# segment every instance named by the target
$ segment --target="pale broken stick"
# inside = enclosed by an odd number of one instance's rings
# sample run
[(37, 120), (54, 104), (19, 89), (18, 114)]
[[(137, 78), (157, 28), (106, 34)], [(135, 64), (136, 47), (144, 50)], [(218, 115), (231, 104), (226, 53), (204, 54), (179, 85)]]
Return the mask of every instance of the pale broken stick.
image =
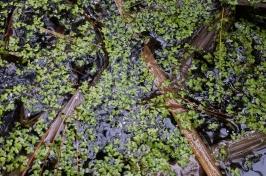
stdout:
[(120, 15), (123, 16), (124, 16), (123, 7), (123, 0), (114, 0), (117, 7)]
[[(204, 170), (208, 176), (221, 176), (221, 173), (217, 167), (215, 163), (215, 161), (209, 149), (207, 148), (202, 140), (198, 134), (194, 129), (185, 129), (181, 127), (183, 126), (178, 125), (178, 128), (179, 126), (181, 132), (188, 141), (196, 157)], [(158, 65), (150, 49), (147, 44), (145, 44), (142, 53), (142, 57), (145, 63), (146, 63), (149, 70), (153, 75), (155, 79), (155, 82), (156, 86), (162, 89), (162, 85), (167, 79), (164, 73), (160, 67)], [(186, 109), (181, 105), (174, 100), (173, 99), (169, 99), (167, 100), (166, 101), (166, 105), (169, 106), (169, 110), (172, 114), (173, 116), (177, 116), (178, 113), (182, 113), (186, 112)], [(176, 123), (179, 124), (179, 122)]]
[[(248, 132), (239, 139), (232, 139), (224, 141), (221, 142), (211, 147), (211, 150), (214, 156), (216, 156), (221, 163), (222, 163), (221, 167), (223, 168), (227, 168), (229, 166), (233, 164), (237, 164), (241, 163), (247, 159), (256, 156), (260, 156), (264, 154), (265, 153), (266, 145), (266, 134), (254, 131), (252, 131)], [(226, 151), (224, 152), (221, 156), (221, 151)]]
[(49, 144), (53, 143), (56, 138), (64, 128), (64, 121), (67, 117), (71, 116), (74, 111), (74, 109), (82, 103), (84, 99), (80, 91), (78, 89), (76, 92), (57, 115), (56, 118), (42, 137), (40, 141), (35, 148), (33, 153), (28, 157), (28, 160), (26, 168), (22, 171), (21, 176), (25, 176), (28, 170), (31, 166), (35, 158), (37, 153), (40, 149), (40, 148), (44, 143)]
[(228, 160), (232, 160), (240, 158), (252, 153), (252, 151), (261, 150), (262, 148), (266, 148), (266, 135), (262, 133), (256, 132), (254, 132), (249, 135), (250, 136), (244, 136), (246, 137), (239, 139), (241, 140), (234, 141), (228, 144)]

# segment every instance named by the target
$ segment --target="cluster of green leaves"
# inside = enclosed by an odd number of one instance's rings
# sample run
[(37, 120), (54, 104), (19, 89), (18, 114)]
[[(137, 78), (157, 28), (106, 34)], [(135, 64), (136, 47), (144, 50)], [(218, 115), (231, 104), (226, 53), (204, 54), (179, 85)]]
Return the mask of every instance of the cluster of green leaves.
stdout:
[[(8, 4), (1, 1), (0, 4), (0, 11), (1, 9), (0, 18), (0, 34), (4, 34), (5, 30), (6, 17), (8, 16), (8, 9), (6, 7), (7, 5)], [(2, 35), (1, 35), (1, 39), (2, 41), (4, 36)], [(2, 46), (2, 42), (1, 40), (1, 44)]]
[[(13, 9), (12, 22), (12, 34), (9, 38), (9, 43), (0, 42), (0, 69), (6, 69), (9, 61), (2, 60), (2, 53), (8, 53), (19, 57), (18, 63), (22, 63), (22, 65), (16, 64), (16, 72), (14, 76), (14, 80), (29, 72), (33, 73), (33, 81), (29, 84), (19, 83), (1, 90), (0, 101), (0, 106), (1, 128), (5, 128), (5, 124), (2, 123), (2, 116), (9, 111), (13, 111), (15, 107), (15, 100), (21, 100), (26, 108), (32, 113), (36, 112), (45, 111), (49, 112), (49, 120), (53, 119), (65, 101), (65, 97), (73, 92), (76, 85), (72, 80), (74, 71), (71, 66), (72, 62), (81, 67), (89, 62), (96, 62), (87, 59), (90, 58), (96, 58), (96, 52), (101, 50), (96, 41), (96, 36), (93, 27), (90, 22), (85, 19), (84, 12), (84, 4), (81, 2), (74, 4), (64, 1), (38, 1), (30, 0), (26, 1), (14, 1), (6, 3), (0, 2), (1, 7), (0, 20), (0, 36), (2, 41), (4, 35), (8, 15)], [(0, 156), (1, 160), (0, 167), (0, 172), (5, 173), (13, 171), (21, 171), (25, 166), (27, 159), (26, 157), (33, 151), (34, 147), (46, 129), (50, 121), (38, 119), (40, 120), (29, 129), (17, 124), (7, 136), (1, 136), (1, 140), (0, 144), (1, 148)], [(42, 167), (40, 163), (44, 160), (47, 153), (47, 146), (40, 150), (40, 151), (34, 164), (32, 173), (36, 175), (40, 174)], [(59, 26), (63, 26), (64, 32), (59, 33), (54, 29), (49, 28), (49, 23), (45, 20), (58, 19)], [(57, 32), (55, 35), (51, 32)]]
[[(171, 169), (170, 160), (176, 160), (180, 165), (184, 166), (187, 162), (191, 152), (186, 141), (182, 138), (178, 129), (173, 124), (170, 132), (163, 124), (163, 119), (167, 118), (169, 114), (165, 113), (166, 109), (163, 106), (164, 102), (160, 106), (155, 108), (153, 102), (149, 105), (142, 105), (138, 103), (142, 95), (151, 91), (153, 80), (145, 65), (138, 56), (137, 60), (132, 63), (131, 50), (134, 45), (133, 36), (129, 31), (125, 34), (121, 29), (119, 25), (126, 25), (123, 21), (121, 17), (115, 17), (116, 21), (105, 22), (107, 26), (104, 30), (106, 48), (108, 52), (111, 65), (109, 69), (103, 72), (100, 80), (95, 86), (91, 87), (84, 82), (80, 88), (84, 94), (85, 102), (78, 109), (73, 118), (68, 119), (64, 133), (65, 139), (57, 143), (57, 147), (53, 147), (51, 153), (58, 153), (56, 149), (60, 146), (59, 162), (54, 170), (46, 170), (44, 174), (64, 173), (68, 175), (83, 174), (88, 173), (94, 175), (140, 175), (161, 173), (162, 172), (169, 175), (176, 175)], [(97, 130), (102, 122), (110, 124), (112, 128), (120, 129), (130, 134), (126, 142), (121, 140), (119, 136), (110, 139), (106, 137), (109, 142), (103, 146), (99, 144), (102, 139), (98, 137), (100, 132)], [(89, 153), (96, 155), (101, 152), (104, 158), (90, 157)], [(117, 24), (114, 28), (113, 24)]]
[[(238, 4), (238, 1), (236, 0), (224, 0), (221, 2), (227, 3), (225, 4), (236, 5)], [(263, 0), (248, 0), (246, 1), (253, 5), (257, 3), (266, 2)]]
[[(235, 120), (240, 123), (247, 124), (250, 128), (266, 132), (265, 131), (265, 100), (266, 96), (265, 91), (265, 45), (265, 30), (257, 27), (252, 24), (245, 21), (235, 22), (233, 33), (227, 33), (223, 32), (223, 36), (222, 43), (217, 43), (217, 49), (214, 55), (207, 54), (204, 56), (205, 62), (195, 59), (194, 66), (195, 70), (191, 70), (191, 77), (187, 83), (193, 97), (201, 99), (204, 106), (209, 107), (207, 106), (215, 107), (221, 111), (235, 117)], [(210, 65), (214, 65), (211, 68)]]
[[(62, 3), (61, 0), (46, 1), (39, 2), (29, 0), (24, 2), (17, 1), (13, 1), (9, 3), (3, 3), (1, 14), (1, 25), (6, 24), (6, 17), (13, 7), (12, 24), (13, 35), (10, 35), (6, 50), (2, 44), (0, 49), (19, 57), (26, 67), (17, 67), (16, 76), (22, 75), (26, 72), (31, 71), (36, 75), (34, 81), (31, 85), (25, 85), (21, 84), (6, 88), (2, 93), (0, 101), (1, 105), (0, 112), (12, 110), (14, 106), (14, 99), (22, 99), (30, 111), (48, 110), (52, 111), (51, 116), (55, 115), (57, 109), (62, 105), (61, 101), (65, 95), (73, 92), (73, 82), (71, 82), (71, 73), (74, 72), (69, 64), (79, 59), (84, 61), (81, 65), (86, 63), (86, 58), (89, 57), (93, 58), (100, 49), (96, 41), (93, 27), (89, 21), (85, 20), (84, 11), (84, 4), (81, 2), (74, 4), (67, 2)], [(49, 32), (50, 28), (46, 21), (52, 19), (57, 19), (59, 24), (63, 28), (64, 33), (58, 35)], [(5, 62), (1, 60), (1, 66), (5, 66)], [(4, 31), (1, 31), (1, 35), (4, 35)], [(55, 29), (59, 26), (54, 26)], [(4, 26), (1, 30), (5, 28)]]
[(6, 174), (10, 172), (19, 172), (25, 168), (27, 164), (27, 158), (34, 150), (35, 146), (34, 146), (39, 140), (41, 136), (45, 131), (47, 127), (48, 126), (44, 124), (43, 119), (39, 119), (41, 120), (33, 126), (29, 128), (24, 128), (17, 123), (15, 127), (16, 129), (9, 134), (9, 136), (1, 136), (0, 139), (1, 146), (0, 153), (0, 171), (2, 174)]
[[(101, 77), (95, 86), (91, 87), (87, 82), (83, 82), (79, 87), (84, 96), (85, 100), (72, 117), (66, 119), (62, 139), (58, 138), (51, 146), (42, 147), (36, 158), (30, 171), (34, 175), (39, 175), (42, 171), (44, 175), (82, 175), (86, 174), (99, 175), (142, 175), (164, 173), (168, 175), (174, 175), (169, 162), (174, 160), (184, 167), (191, 153), (187, 143), (172, 123), (165, 104), (166, 98), (173, 98), (182, 103), (172, 94), (157, 97), (148, 102), (143, 103), (141, 99), (154, 90), (153, 79), (140, 57), (141, 47), (147, 38), (152, 38), (160, 43), (160, 48), (155, 48), (155, 55), (160, 65), (171, 75), (178, 75), (180, 63), (184, 50), (190, 50), (184, 42), (190, 37), (199, 25), (210, 18), (211, 4), (196, 1), (156, 0), (137, 1), (133, 0), (125, 0), (123, 8), (126, 16), (120, 16), (115, 3), (107, 0), (100, 3), (88, 0), (68, 1), (57, 0), (47, 1), (28, 0), (23, 3), (15, 0), (12, 5), (16, 6), (13, 16), (13, 30), (24, 33), (20, 36), (11, 35), (7, 51), (21, 57), (25, 66), (17, 68), (16, 75), (22, 75), (28, 71), (34, 72), (36, 76), (33, 83), (28, 85), (19, 84), (5, 89), (0, 98), (0, 117), (4, 111), (13, 110), (15, 99), (21, 99), (29, 111), (45, 110), (49, 111), (50, 118), (54, 118), (66, 95), (73, 92), (75, 83), (71, 82), (73, 72), (71, 64), (81, 67), (93, 63), (89, 71), (95, 73), (97, 69), (96, 62), (98, 54), (103, 52), (97, 35), (92, 24), (85, 20), (84, 9), (89, 8), (88, 13), (94, 10), (91, 15), (102, 24), (101, 29), (104, 45), (108, 55), (109, 67), (101, 73)], [(258, 28), (246, 22), (237, 22), (234, 31), (225, 35), (214, 55), (209, 53), (204, 56), (205, 62), (195, 59), (187, 85), (188, 89), (181, 92), (179, 96), (191, 96), (197, 100), (199, 94), (204, 106), (214, 106), (231, 115), (235, 115), (241, 123), (247, 123), (250, 127), (264, 131), (265, 113), (263, 107), (265, 107), (265, 31)], [(1, 171), (6, 173), (15, 170), (22, 170), (25, 166), (25, 156), (32, 152), (34, 145), (49, 123), (40, 121), (28, 130), (19, 125), (11, 132), (7, 138), (1, 138), (0, 163)], [(198, 120), (199, 115), (192, 107), (186, 106), (191, 110), (176, 117), (183, 127), (190, 128), (193, 123)], [(63, 30), (47, 31), (47, 20), (57, 20)], [(50, 158), (56, 158), (57, 163), (52, 166)], [(115, 130), (119, 131), (119, 135), (109, 135)], [(0, 25), (4, 25), (3, 16), (0, 16)], [(0, 66), (4, 67), (6, 62), (0, 60)], [(236, 77), (236, 81), (231, 83), (232, 76)], [(5, 16), (9, 10), (3, 10)], [(255, 57), (254, 50), (259, 53)], [(103, 129), (104, 124), (109, 129)], [(26, 18), (30, 13), (31, 18)]]
[[(186, 14), (189, 3), (185, 3), (184, 7), (177, 11), (172, 7), (174, 0), (164, 4), (158, 1), (159, 8), (155, 11), (149, 8), (139, 13), (132, 13), (134, 20), (129, 23), (122, 17), (117, 15), (116, 4), (105, 1), (100, 5), (107, 12), (107, 16), (100, 16), (100, 21), (103, 25), (102, 30), (104, 38), (104, 43), (109, 56), (109, 68), (103, 72), (99, 81), (95, 86), (90, 87), (87, 82), (83, 82), (80, 87), (86, 100), (78, 109), (72, 118), (66, 119), (62, 139), (58, 138), (52, 146), (43, 146), (38, 153), (29, 172), (34, 175), (39, 175), (42, 171), (44, 175), (62, 174), (73, 175), (89, 173), (96, 175), (119, 175), (123, 174), (130, 175), (136, 175), (155, 174), (161, 172), (169, 175), (173, 174), (169, 161), (176, 160), (182, 167), (186, 164), (191, 153), (188, 145), (179, 132), (171, 122), (164, 101), (165, 97), (158, 97), (147, 104), (142, 104), (141, 99), (153, 89), (153, 78), (140, 57), (141, 45), (146, 38), (141, 33), (150, 31), (159, 35), (170, 41), (183, 39), (190, 36), (196, 25), (186, 24), (182, 17), (191, 16), (191, 22), (197, 20), (202, 12), (203, 6), (191, 3), (195, 8), (199, 10), (199, 14)], [(14, 2), (16, 7), (13, 18), (13, 31), (24, 32), (23, 36), (12, 35), (9, 40), (8, 51), (22, 58), (23, 62), (26, 66), (17, 69), (17, 75), (22, 75), (29, 70), (37, 74), (33, 84), (27, 85), (18, 85), (5, 89), (1, 97), (1, 103), (6, 110), (10, 110), (15, 107), (11, 100), (19, 98), (24, 102), (26, 108), (36, 112), (40, 104), (42, 109), (49, 111), (49, 118), (53, 118), (60, 107), (62, 98), (73, 91), (73, 84), (70, 80), (72, 72), (70, 65), (71, 61), (80, 67), (92, 62), (82, 58), (96, 58), (97, 52), (102, 52), (91, 24), (84, 20), (84, 10), (89, 2), (93, 9), (95, 2), (79, 1), (75, 3), (55, 0), (38, 2), (33, 0), (29, 0), (24, 3)], [(22, 146), (17, 149), (11, 146), (10, 150), (19, 150), (15, 153), (10, 151), (6, 148), (13, 139), (13, 134), (25, 129), (19, 125), (10, 134), (8, 138), (2, 138), (4, 148), (0, 152), (14, 159), (19, 154), (25, 161), (25, 156), (32, 152), (34, 146), (48, 124), (47, 122), (40, 121), (25, 132), (20, 134), (24, 137), (24, 141), (15, 141)], [(105, 135), (100, 126), (103, 122), (110, 125), (110, 129), (117, 129), (121, 131), (121, 135), (127, 135), (125, 142), (118, 136), (103, 138), (109, 142), (105, 143), (99, 136)], [(53, 18), (58, 20), (65, 32), (54, 34), (43, 29), (47, 27), (45, 20)], [(9, 161), (3, 160), (1, 164), (3, 173), (15, 170), (21, 170), (26, 166), (19, 161)], [(28, 145), (32, 146), (27, 154), (23, 151)], [(52, 166), (50, 158), (55, 158), (58, 162)], [(97, 158), (98, 153), (104, 153), (103, 158)], [(31, 18), (27, 18), (25, 11), (30, 12)], [(177, 36), (175, 30), (180, 30), (181, 34)], [(164, 124), (164, 119), (168, 120), (168, 127)], [(171, 6), (171, 13), (165, 10)], [(36, 130), (38, 131), (38, 135), (31, 134)], [(167, 21), (169, 15), (173, 17)], [(171, 31), (168, 36), (167, 30)], [(165, 27), (159, 24), (164, 23)], [(30, 141), (33, 137), (35, 141)], [(152, 6), (148, 0), (147, 3)]]
[[(139, 55), (132, 56), (132, 49), (144, 39), (136, 38), (134, 31), (130, 29), (131, 24), (127, 24), (121, 16), (113, 16), (105, 21), (103, 31), (105, 39), (105, 45), (109, 56), (110, 68), (104, 71), (99, 82), (93, 87), (88, 88), (88, 85), (84, 84), (81, 88), (85, 96), (85, 103), (79, 109), (75, 117), (82, 123), (85, 123), (93, 129), (88, 136), (89, 143), (96, 143), (98, 139), (96, 130), (102, 120), (108, 123), (114, 128), (119, 128), (133, 135), (125, 144), (117, 137), (107, 146), (94, 149), (94, 152), (101, 150), (105, 155), (103, 159), (97, 161), (97, 158), (89, 163), (89, 167), (84, 171), (97, 175), (105, 175), (109, 174), (116, 175), (124, 174), (129, 175), (137, 175), (152, 174), (160, 172), (168, 173), (172, 173), (169, 161), (171, 159), (178, 161), (180, 165), (185, 165), (191, 153), (189, 148), (177, 129), (172, 130), (170, 136), (166, 129), (162, 130), (164, 138), (159, 134), (160, 129), (159, 125), (155, 120), (159, 118), (166, 118), (170, 114), (166, 113), (163, 101), (158, 107), (154, 107), (160, 100), (144, 105), (139, 104), (140, 98), (147, 93), (152, 90), (153, 79)], [(126, 145), (126, 149), (118, 152), (121, 146)], [(125, 27), (129, 29), (125, 31)]]
[[(84, 130), (79, 131), (80, 135), (86, 137), (81, 140), (86, 144), (80, 145), (79, 154), (85, 157), (80, 161), (82, 166), (89, 159), (87, 155), (88, 149), (88, 144), (93, 153), (101, 152), (105, 154), (102, 160), (96, 158), (89, 162), (89, 167), (82, 171), (82, 167), (67, 167), (66, 165), (70, 166), (75, 165), (77, 152), (64, 153), (64, 160), (67, 164), (60, 163), (63, 172), (72, 173), (83, 172), (95, 175), (118, 175), (122, 174), (129, 175), (136, 175), (153, 174), (161, 172), (171, 175), (172, 173), (169, 161), (174, 159), (182, 166), (186, 164), (191, 153), (185, 141), (181, 136), (179, 131), (175, 128), (169, 133), (164, 127), (160, 127), (160, 123), (156, 119), (163, 119), (169, 116), (164, 106), (165, 102), (159, 97), (149, 104), (139, 104), (140, 98), (147, 93), (152, 90), (153, 79), (140, 57), (140, 49), (136, 55), (133, 54), (133, 49), (139, 45), (144, 40), (142, 36), (138, 37), (138, 32), (132, 25), (125, 22), (123, 18), (115, 15), (103, 20), (105, 25), (103, 29), (105, 46), (109, 55), (110, 68), (102, 73), (101, 78), (94, 87), (90, 87), (85, 83), (80, 87), (85, 97), (85, 103), (79, 107), (74, 120), (84, 125)], [(97, 146), (98, 135), (96, 130), (102, 121), (108, 123), (114, 128), (119, 128), (133, 135), (125, 144), (121, 139), (116, 137), (106, 146)], [(73, 147), (70, 142), (66, 147), (66, 151), (74, 151)], [(118, 151), (121, 146), (126, 145), (126, 149)]]
[(210, 19), (211, 15), (210, 16), (211, 2), (210, 4), (206, 2), (199, 3), (199, 1), (187, 1), (181, 2), (174, 0), (170, 0), (166, 1), (162, 0), (143, 1), (131, 0), (126, 0), (124, 4), (124, 10), (129, 13), (132, 20), (130, 23), (132, 29), (136, 33), (147, 33), (158, 41), (161, 46), (155, 52), (156, 57), (159, 64), (165, 71), (171, 75), (177, 75), (179, 71), (180, 64), (180, 60), (183, 55), (184, 43), (185, 39), (191, 37), (193, 33), (199, 26), (203, 24)]

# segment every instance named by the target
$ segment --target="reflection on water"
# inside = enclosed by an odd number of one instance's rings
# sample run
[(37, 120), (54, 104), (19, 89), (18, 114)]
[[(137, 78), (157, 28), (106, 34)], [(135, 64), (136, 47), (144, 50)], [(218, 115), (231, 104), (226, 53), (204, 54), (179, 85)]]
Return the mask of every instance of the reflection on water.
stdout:
[(241, 176), (265, 176), (266, 174), (266, 148), (260, 151), (256, 152), (256, 155), (262, 155), (259, 159), (258, 161), (253, 162), (248, 170), (245, 171), (243, 168), (241, 171)]

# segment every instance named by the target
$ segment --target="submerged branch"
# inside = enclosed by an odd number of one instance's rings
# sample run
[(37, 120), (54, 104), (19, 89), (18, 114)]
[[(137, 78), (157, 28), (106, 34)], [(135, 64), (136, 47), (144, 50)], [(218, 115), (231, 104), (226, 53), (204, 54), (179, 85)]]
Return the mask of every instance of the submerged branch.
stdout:
[(241, 158), (242, 158), (254, 152), (255, 151), (262, 150), (260, 149), (266, 148), (266, 135), (262, 133), (253, 132), (250, 136), (247, 136), (235, 142), (230, 143), (228, 146), (228, 160), (232, 160), (231, 161)]
[(5, 47), (5, 49), (7, 49), (9, 44), (9, 39), (11, 35), (12, 37), (13, 33), (13, 17), (15, 12), (16, 14), (16, 8), (11, 9), (11, 12), (8, 14), (6, 22), (4, 37)]
[[(255, 155), (262, 152), (264, 153), (264, 149), (266, 148), (266, 134), (261, 133), (252, 131), (253, 132), (249, 132), (240, 138), (241, 139), (227, 141), (223, 141), (219, 143), (212, 147), (212, 152), (218, 159), (219, 157), (226, 163), (237, 163), (248, 156)], [(221, 157), (221, 152), (220, 154), (221, 149), (225, 151), (226, 151), (225, 156)]]
[[(208, 176), (220, 176), (221, 174), (215, 163), (215, 161), (211, 153), (205, 145), (204, 143), (196, 131), (193, 129), (190, 130), (182, 128), (183, 127), (179, 125), (181, 132), (188, 141), (194, 153), (204, 170)], [(149, 69), (149, 70), (153, 75), (155, 79), (155, 84), (161, 89), (162, 89), (161, 85), (167, 80), (165, 75), (161, 68), (158, 65), (149, 47), (145, 44), (142, 53), (142, 57), (144, 61), (147, 65)], [(168, 106), (171, 105), (176, 105), (171, 107), (169, 110), (175, 117), (178, 113), (182, 113), (187, 110), (181, 105), (174, 100), (173, 99), (170, 99), (166, 100)]]
[(53, 143), (56, 138), (64, 128), (64, 121), (67, 117), (71, 116), (74, 111), (75, 108), (80, 105), (83, 101), (83, 96), (79, 90), (78, 90), (65, 105), (62, 109), (58, 114), (56, 118), (42, 137), (40, 141), (35, 148), (33, 153), (29, 156), (25, 170), (21, 173), (21, 176), (27, 175), (26, 174), (28, 170), (31, 166), (38, 152), (43, 144), (49, 144)]
[(238, 5), (245, 6), (254, 6), (256, 8), (266, 8), (266, 2), (261, 2), (252, 4), (252, 2), (251, 4), (249, 0), (239, 0), (237, 1)]

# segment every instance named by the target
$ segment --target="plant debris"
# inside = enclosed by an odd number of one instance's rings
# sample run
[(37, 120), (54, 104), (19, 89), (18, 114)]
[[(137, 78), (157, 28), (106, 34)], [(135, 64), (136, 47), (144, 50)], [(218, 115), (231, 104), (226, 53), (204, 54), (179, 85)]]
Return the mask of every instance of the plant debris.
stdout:
[(42, 1), (30, 0), (20, 1), (16, 0), (0, 1), (0, 175), (174, 175), (225, 175), (230, 176), (265, 175), (265, 143), (264, 136), (266, 132), (265, 89), (266, 23), (265, 4), (264, 0), (223, 0), (219, 1), (145, 0), (92, 0)]

